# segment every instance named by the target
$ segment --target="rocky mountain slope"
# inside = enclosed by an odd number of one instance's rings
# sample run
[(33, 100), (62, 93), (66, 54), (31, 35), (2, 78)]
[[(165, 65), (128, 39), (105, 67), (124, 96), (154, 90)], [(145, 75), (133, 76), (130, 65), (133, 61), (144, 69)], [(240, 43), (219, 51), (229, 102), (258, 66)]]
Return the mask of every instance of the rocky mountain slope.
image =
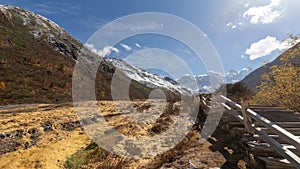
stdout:
[(73, 68), (79, 50), (81, 46), (79, 42), (74, 39), (65, 31), (49, 20), (43, 17), (16, 7), (4, 6), (0, 6), (0, 81), (3, 85), (2, 86), (0, 95), (1, 99), (1, 104), (14, 103), (61, 101), (69, 101), (71, 98), (71, 80)]
[[(252, 71), (252, 68), (249, 67), (245, 68), (244, 68), (241, 70), (240, 71), (232, 70), (226, 73), (224, 77), (218, 73), (214, 72), (210, 72), (207, 74), (196, 76), (195, 77), (188, 75), (181, 77), (175, 80), (183, 86), (187, 88), (196, 91), (194, 90), (199, 90), (200, 93), (209, 93), (214, 92), (215, 88), (211, 85), (210, 78), (217, 77), (220, 79), (225, 79), (226, 83), (229, 84), (238, 82), (241, 80)], [(191, 83), (195, 81), (197, 82), (195, 83)]]
[[(270, 69), (271, 67), (276, 65), (279, 66), (285, 63), (281, 60), (284, 54), (279, 55), (274, 61), (271, 62), (266, 64), (252, 72), (243, 79), (242, 79), (241, 83), (242, 82), (252, 89), (253, 91), (257, 91), (257, 85), (258, 87), (261, 83), (262, 82), (261, 77), (264, 74), (270, 71), (272, 69)], [(286, 52), (287, 52), (295, 48), (299, 48), (300, 46), (300, 42), (293, 47), (292, 48), (287, 50)], [(300, 62), (299, 58), (300, 58), (299, 56), (294, 58), (298, 58), (298, 62), (297, 60), (298, 64)]]
[(225, 79), (226, 83), (229, 84), (238, 82), (251, 72), (253, 69), (249, 67), (244, 68), (240, 71), (232, 70), (226, 73), (224, 77), (216, 72), (209, 72), (209, 75), (206, 74), (193, 77), (194, 76), (187, 75), (174, 80), (168, 77), (163, 77), (158, 75), (152, 74), (138, 67), (129, 64), (122, 60), (115, 58), (104, 58), (107, 62), (113, 65), (127, 76), (137, 81), (142, 84), (151, 88), (165, 88), (176, 93), (187, 95), (200, 92), (201, 93), (209, 93), (213, 92), (218, 87), (214, 87), (211, 84), (210, 77), (213, 79)]
[[(1, 104), (38, 103), (50, 103), (72, 101), (72, 79), (74, 67), (82, 51), (83, 45), (75, 39), (63, 29), (53, 22), (46, 18), (34, 13), (16, 7), (0, 5), (0, 85), (0, 91)], [(111, 100), (111, 80), (116, 68), (102, 59), (99, 67), (96, 79), (96, 87), (95, 85), (97, 99)], [(130, 98), (148, 98), (151, 88), (134, 80), (130, 82)], [(178, 93), (164, 88), (169, 98), (175, 98)], [(119, 78), (125, 82), (131, 80), (128, 76), (123, 75)]]
[(165, 88), (175, 93), (178, 93), (186, 95), (191, 95), (192, 93), (191, 91), (183, 87), (178, 83), (174, 80), (170, 78), (152, 74), (145, 71), (140, 68), (137, 67), (129, 64), (119, 59), (113, 58), (105, 58), (105, 60), (113, 65), (119, 70), (123, 73), (130, 78), (135, 80), (146, 86), (147, 86), (151, 88)]

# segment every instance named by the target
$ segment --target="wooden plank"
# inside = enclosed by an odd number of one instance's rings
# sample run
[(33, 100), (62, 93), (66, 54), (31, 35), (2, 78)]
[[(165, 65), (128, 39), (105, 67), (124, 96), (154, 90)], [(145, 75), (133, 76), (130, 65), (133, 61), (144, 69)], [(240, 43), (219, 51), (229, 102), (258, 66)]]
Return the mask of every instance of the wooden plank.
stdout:
[[(255, 120), (260, 123), (264, 126), (268, 128), (274, 133), (278, 135), (289, 142), (289, 143), (300, 149), (300, 139), (296, 137), (296, 136), (289, 132), (277, 125), (272, 122), (266, 118), (260, 115), (252, 110), (248, 108), (247, 111), (248, 114)], [(240, 109), (242, 108), (241, 105), (238, 104), (227, 98), (223, 96), (220, 96), (225, 99), (228, 103), (236, 108)], [(222, 105), (228, 110), (235, 114), (234, 116), (236, 117), (241, 116), (237, 112), (232, 110), (228, 105), (224, 104)], [(239, 120), (242, 122), (244, 122), (240, 120), (244, 118), (242, 117), (237, 120)], [(229, 107), (230, 109), (227, 108)], [(300, 116), (299, 117), (300, 119)]]
[(261, 116), (262, 116), (273, 122), (300, 122), (300, 114), (295, 113), (297, 112), (289, 113), (279, 113), (263, 112), (259, 112), (261, 113), (255, 112), (258, 114)]
[(288, 149), (279, 143), (258, 127), (254, 126), (256, 125), (251, 125), (252, 129), (261, 137), (273, 148), (292, 164), (294, 166), (297, 168), (300, 168), (300, 158)]
[[(277, 125), (273, 123), (269, 120), (261, 116), (252, 110), (251, 109), (247, 109), (247, 113), (254, 119), (262, 124), (273, 132), (277, 134), (281, 137), (282, 137), (297, 148), (298, 149), (300, 149), (300, 139), (294, 135)], [(258, 127), (253, 124), (250, 124), (251, 128), (261, 137), (269, 144), (279, 153), (285, 158), (293, 164), (296, 168), (300, 168), (300, 158), (288, 149), (284, 147), (265, 132), (261, 130), (262, 129)], [(231, 107), (224, 103), (221, 104), (229, 111), (239, 120), (243, 123), (243, 117), (236, 111), (231, 108)], [(229, 99), (224, 96), (220, 96), (223, 98), (231, 105), (240, 110), (241, 110), (242, 107), (238, 104)]]
[[(272, 122), (274, 123), (280, 126), (280, 127), (287, 128), (300, 128), (300, 122)], [(255, 122), (256, 125), (261, 126), (263, 125), (260, 125), (260, 123)]]
[[(259, 143), (247, 142), (247, 144), (252, 154), (256, 155), (254, 156), (267, 157), (274, 157), (281, 158), (283, 157), (268, 144), (266, 143)], [(300, 152), (298, 151), (297, 150), (294, 146), (290, 145), (283, 145), (283, 146), (291, 151), (298, 156), (300, 156)]]
[(239, 120), (240, 123), (243, 123), (243, 118), (241, 114), (234, 110), (229, 106), (224, 103), (221, 104), (225, 107), (224, 111), (227, 111), (231, 113), (237, 120)]
[(261, 160), (265, 163), (265, 167), (268, 168), (269, 168), (276, 169), (274, 168), (287, 169), (292, 169), (296, 168), (292, 166), (286, 159), (278, 158), (273, 158), (263, 157), (259, 157), (257, 158)]
[(279, 107), (272, 107), (268, 106), (264, 107), (258, 106), (253, 106), (249, 105), (249, 108), (253, 109), (254, 111), (254, 109), (257, 110), (287, 110), (285, 108)]
[(268, 109), (264, 108), (255, 108), (249, 107), (250, 109), (260, 112), (285, 112), (289, 113), (292, 112), (296, 112), (292, 110), (282, 109), (284, 108), (266, 108)]
[(298, 115), (300, 114), (294, 111), (289, 111), (285, 110), (279, 111), (257, 111), (253, 109), (251, 110), (258, 112), (256, 113), (267, 114), (273, 114), (271, 115), (278, 114), (282, 114), (284, 115), (289, 114), (293, 114)]
[(255, 106), (249, 105), (249, 108), (254, 109), (258, 109), (271, 110), (269, 109), (276, 110), (285, 110), (285, 108), (279, 107), (275, 107), (265, 106), (267, 107)]
[[(240, 123), (240, 121), (231, 115), (232, 116), (226, 116), (222, 118), (222, 121), (225, 122), (236, 122)], [(225, 110), (225, 112), (226, 112), (226, 111)]]
[[(257, 135), (253, 135), (251, 139), (251, 137), (247, 138), (243, 138), (243, 140), (248, 141), (257, 141), (261, 143), (265, 143), (265, 140), (260, 137), (260, 136), (256, 134)], [(285, 140), (277, 135), (268, 135), (271, 137), (275, 140), (281, 144), (289, 144), (288, 141)], [(296, 136), (299, 138), (300, 138), (300, 136)]]
[[(285, 128), (285, 130), (286, 130), (296, 136), (296, 135), (300, 135), (300, 128)], [(270, 129), (266, 128), (262, 128), (262, 130), (266, 132), (268, 134), (274, 134)]]
[(240, 110), (242, 109), (242, 106), (236, 103), (222, 95), (221, 94), (221, 98), (225, 99), (225, 101), (226, 101), (231, 105), (235, 107), (233, 108), (236, 108)]
[(227, 127), (231, 129), (236, 128), (244, 128), (244, 124), (243, 124), (239, 122), (227, 122), (226, 125), (229, 126)]
[(284, 109), (283, 107), (278, 107), (267, 105), (256, 105), (250, 104), (249, 107), (254, 108), (271, 108)]
[[(234, 127), (243, 127), (243, 124), (241, 122), (231, 115), (231, 116), (226, 117), (228, 116), (222, 118), (223, 122), (228, 123)], [(284, 122), (272, 122), (278, 125), (283, 128), (299, 128), (300, 130), (300, 121), (297, 122), (293, 121), (288, 122), (282, 121)], [(264, 126), (260, 124), (261, 123), (255, 122), (253, 123), (257, 125), (260, 127)]]
[(261, 116), (252, 110), (251, 109), (247, 109), (247, 111), (252, 118), (259, 122), (270, 130), (277, 135), (278, 135), (289, 142), (289, 143), (293, 145), (299, 149), (300, 149), (300, 139), (291, 133), (287, 131), (279, 126), (275, 124), (269, 120)]
[[(285, 128), (287, 131), (297, 136), (298, 135), (300, 135), (300, 128)], [(235, 128), (239, 130), (242, 130), (243, 129), (243, 125), (240, 125), (236, 123), (228, 123), (227, 125), (231, 128)], [(257, 126), (259, 127), (269, 135), (274, 135), (274, 132), (269, 129), (265, 127), (263, 127)]]

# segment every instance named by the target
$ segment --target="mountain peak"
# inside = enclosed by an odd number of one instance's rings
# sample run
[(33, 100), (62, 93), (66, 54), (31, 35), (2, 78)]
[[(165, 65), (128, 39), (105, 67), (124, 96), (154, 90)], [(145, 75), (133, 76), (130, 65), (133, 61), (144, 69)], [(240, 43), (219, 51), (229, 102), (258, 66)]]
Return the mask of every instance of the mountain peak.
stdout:
[[(225, 73), (225, 77), (222, 77), (221, 73), (210, 71), (206, 74), (196, 76), (186, 75), (175, 80), (184, 87), (185, 87), (192, 90), (198, 90), (202, 93), (209, 93), (213, 92), (216, 87), (211, 86), (211, 82), (210, 78), (214, 76), (217, 76), (225, 79), (226, 81), (226, 83), (235, 83), (241, 80), (252, 71), (252, 68), (250, 67), (246, 67), (239, 71), (233, 70), (228, 71), (230, 72)], [(192, 82), (195, 82), (196, 80), (196, 85)]]

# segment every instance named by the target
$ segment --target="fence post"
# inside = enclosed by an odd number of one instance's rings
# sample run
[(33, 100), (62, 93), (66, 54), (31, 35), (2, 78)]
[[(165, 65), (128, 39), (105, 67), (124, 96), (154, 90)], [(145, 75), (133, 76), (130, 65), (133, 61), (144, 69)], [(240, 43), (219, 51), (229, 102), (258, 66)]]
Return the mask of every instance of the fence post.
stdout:
[(246, 112), (248, 107), (249, 107), (249, 106), (248, 102), (242, 99), (241, 102), (242, 109), (241, 110), (243, 118), (243, 122), (246, 130), (248, 133), (253, 133), (250, 127), (249, 128), (249, 123), (253, 122), (252, 121), (251, 117), (248, 116)]

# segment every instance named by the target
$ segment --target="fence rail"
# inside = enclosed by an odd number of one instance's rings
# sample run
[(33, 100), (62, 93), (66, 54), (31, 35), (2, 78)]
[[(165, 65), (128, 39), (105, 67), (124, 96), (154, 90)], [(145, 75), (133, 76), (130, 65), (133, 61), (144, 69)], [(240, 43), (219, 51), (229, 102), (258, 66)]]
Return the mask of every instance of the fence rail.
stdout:
[[(243, 124), (246, 129), (251, 130), (250, 132), (259, 136), (283, 157), (289, 161), (295, 167), (300, 169), (300, 157), (298, 156), (288, 148), (289, 146), (284, 145), (276, 140), (269, 134), (260, 127), (261, 126), (266, 128), (274, 134), (279, 136), (284, 142), (294, 146), (296, 150), (300, 151), (300, 138), (296, 136), (282, 127), (273, 122), (250, 108), (240, 105), (231, 100), (225, 96), (221, 96), (226, 102), (222, 104), (226, 111), (228, 112)], [(281, 108), (276, 108), (272, 109), (271, 107), (262, 107), (268, 111), (276, 110), (275, 111), (279, 110), (284, 113), (285, 112), (292, 112), (290, 111), (285, 111)], [(254, 109), (258, 109), (257, 105)]]

